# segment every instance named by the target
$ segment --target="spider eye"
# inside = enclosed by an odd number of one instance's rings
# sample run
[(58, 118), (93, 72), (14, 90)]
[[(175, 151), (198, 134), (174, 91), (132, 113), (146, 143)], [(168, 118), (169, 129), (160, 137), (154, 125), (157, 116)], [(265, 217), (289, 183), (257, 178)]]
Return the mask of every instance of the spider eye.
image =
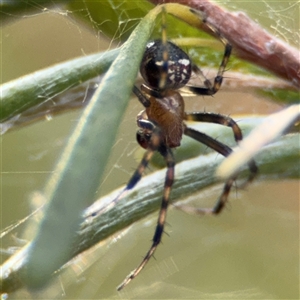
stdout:
[[(168, 41), (165, 46), (161, 40), (156, 40), (148, 43), (141, 63), (140, 70), (141, 74), (147, 85), (149, 85), (151, 88), (158, 89), (160, 85), (160, 81), (165, 72), (167, 72), (167, 76), (165, 85), (163, 89), (178, 89), (186, 85), (189, 80), (191, 76), (192, 65), (190, 60), (188, 56), (184, 51), (174, 44)], [(163, 58), (166, 50), (168, 59), (166, 62)]]

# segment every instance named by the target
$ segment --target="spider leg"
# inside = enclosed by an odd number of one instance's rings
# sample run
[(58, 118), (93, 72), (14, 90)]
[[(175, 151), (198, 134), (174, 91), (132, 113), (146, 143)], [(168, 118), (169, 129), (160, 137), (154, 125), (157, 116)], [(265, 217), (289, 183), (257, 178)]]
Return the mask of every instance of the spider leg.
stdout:
[[(243, 138), (242, 132), (240, 128), (236, 122), (231, 118), (230, 117), (214, 113), (204, 113), (198, 112), (196, 113), (186, 113), (185, 118), (185, 120), (191, 121), (202, 122), (214, 123), (223, 125), (231, 128), (236, 142), (239, 143)], [(248, 163), (250, 174), (248, 178), (244, 184), (243, 183), (243, 187), (254, 179), (258, 172), (258, 168), (254, 160), (250, 160)]]
[[(219, 198), (217, 202), (213, 208), (195, 208), (184, 206), (175, 205), (176, 207), (186, 212), (191, 213), (202, 214), (204, 215), (211, 214), (215, 215), (220, 213), (224, 208), (227, 201), (230, 190), (237, 176), (230, 178), (226, 181), (222, 193)], [(226, 157), (232, 152), (232, 149), (226, 145), (218, 141), (203, 133), (188, 127), (186, 127), (184, 133), (186, 135), (194, 139), (207, 146)]]
[(135, 86), (134, 85), (132, 92), (133, 90), (133, 92), (137, 97), (141, 104), (146, 108), (150, 106), (150, 102), (148, 98)]
[(167, 165), (167, 169), (164, 187), (164, 192), (158, 219), (157, 224), (154, 235), (152, 240), (152, 244), (142, 261), (138, 266), (138, 267), (131, 272), (119, 286), (117, 289), (120, 290), (125, 287), (128, 283), (138, 275), (145, 266), (150, 259), (154, 253), (161, 240), (163, 232), (166, 219), (167, 208), (168, 208), (170, 194), (174, 179), (174, 171), (175, 161), (171, 149), (162, 144), (161, 144), (158, 150), (165, 160)]
[(119, 200), (123, 194), (129, 190), (133, 189), (135, 186), (140, 180), (146, 168), (154, 153), (154, 152), (158, 150), (161, 144), (161, 130), (148, 120), (141, 120), (139, 123), (140, 127), (141, 127), (148, 130), (151, 129), (152, 133), (147, 144), (147, 149), (140, 163), (132, 176), (127, 184), (127, 185), (120, 195), (116, 198)]
[[(139, 123), (140, 128), (151, 131), (151, 136), (149, 137), (149, 141), (147, 141), (147, 149), (140, 163), (124, 189), (120, 193), (119, 195), (106, 205), (102, 208), (97, 211), (92, 213), (89, 217), (94, 217), (104, 213), (115, 206), (130, 190), (134, 188), (137, 183), (139, 182), (153, 155), (155, 151), (157, 151), (161, 143), (161, 130), (157, 127), (151, 122), (147, 120), (140, 120)], [(138, 137), (138, 132), (137, 135)]]
[(198, 95), (212, 95), (216, 93), (217, 93), (221, 86), (223, 79), (223, 75), (224, 73), (230, 57), (232, 49), (232, 47), (226, 39), (222, 37), (218, 34), (218, 36), (224, 45), (225, 47), (223, 58), (219, 67), (217, 75), (214, 79), (213, 85), (206, 77), (202, 71), (197, 65), (193, 64), (192, 68), (193, 72), (197, 75), (202, 79), (205, 86), (206, 87), (200, 87), (188, 86), (188, 84), (185, 88)]

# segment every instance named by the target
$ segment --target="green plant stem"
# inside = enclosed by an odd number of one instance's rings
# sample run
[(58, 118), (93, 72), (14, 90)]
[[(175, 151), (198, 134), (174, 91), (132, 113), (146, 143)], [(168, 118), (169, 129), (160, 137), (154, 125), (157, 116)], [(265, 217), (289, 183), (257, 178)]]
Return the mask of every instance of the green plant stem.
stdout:
[(119, 49), (115, 49), (107, 52), (94, 54), (72, 60), (41, 70), (1, 85), (0, 122), (2, 122), (32, 107), (42, 103), (50, 99), (58, 94), (87, 80), (97, 76), (108, 70), (111, 64), (119, 53)]

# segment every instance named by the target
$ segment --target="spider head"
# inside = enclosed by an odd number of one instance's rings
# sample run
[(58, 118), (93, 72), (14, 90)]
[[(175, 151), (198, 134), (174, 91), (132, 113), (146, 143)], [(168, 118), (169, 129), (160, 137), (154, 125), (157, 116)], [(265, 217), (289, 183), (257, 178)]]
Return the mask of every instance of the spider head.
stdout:
[(140, 70), (141, 74), (147, 85), (153, 89), (162, 91), (170, 89), (176, 90), (182, 88), (190, 80), (192, 69), (192, 64), (188, 56), (184, 51), (174, 44), (170, 42), (163, 43), (162, 40), (155, 40), (148, 43), (141, 63)]

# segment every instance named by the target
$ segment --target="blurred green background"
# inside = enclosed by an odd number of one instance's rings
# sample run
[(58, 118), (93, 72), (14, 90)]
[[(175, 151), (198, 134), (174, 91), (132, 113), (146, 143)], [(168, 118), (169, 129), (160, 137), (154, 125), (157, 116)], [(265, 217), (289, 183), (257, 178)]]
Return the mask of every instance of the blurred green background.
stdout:
[[(125, 231), (104, 242), (88, 253), (82, 255), (44, 290), (34, 294), (24, 289), (11, 295), (11, 299), (54, 298), (81, 299), (97, 298), (170, 299), (180, 298), (211, 299), (299, 299), (299, 180), (272, 181), (259, 178), (245, 191), (233, 190), (230, 196), (230, 204), (223, 214), (216, 218), (191, 216), (173, 209), (169, 210), (166, 230), (168, 234), (163, 236), (163, 243), (143, 272), (120, 294), (115, 288), (138, 263), (149, 247), (157, 217), (157, 213), (135, 224)], [(1, 69), (4, 82), (68, 59), (112, 48), (116, 45), (95, 27), (89, 28), (74, 18), (74, 11), (57, 6), (44, 7), (40, 6), (37, 13), (24, 13), (21, 19), (2, 28)], [(1, 138), (1, 230), (30, 214), (37, 204), (29, 202), (31, 194), (42, 189), (79, 117), (81, 110), (54, 117), (48, 116), (36, 123), (5, 134)], [(137, 157), (141, 152), (135, 141), (136, 115), (142, 108), (136, 99), (132, 99), (120, 129), (107, 169), (107, 173), (95, 196), (103, 195), (127, 182), (138, 162)], [(243, 2), (235, 1), (225, 1), (230, 10), (242, 10), (272, 33), (292, 44), (299, 47), (299, 4), (296, 0), (278, 3), (270, 1)], [(280, 106), (250, 90), (227, 90), (218, 93), (214, 98), (187, 99), (187, 110), (212, 111), (229, 115), (254, 114), (268, 114), (278, 110)], [(191, 196), (194, 206), (212, 205), (222, 190), (221, 184)], [(1, 240), (1, 248), (19, 246), (23, 228), (22, 226)], [(2, 261), (6, 258), (3, 254)]]

